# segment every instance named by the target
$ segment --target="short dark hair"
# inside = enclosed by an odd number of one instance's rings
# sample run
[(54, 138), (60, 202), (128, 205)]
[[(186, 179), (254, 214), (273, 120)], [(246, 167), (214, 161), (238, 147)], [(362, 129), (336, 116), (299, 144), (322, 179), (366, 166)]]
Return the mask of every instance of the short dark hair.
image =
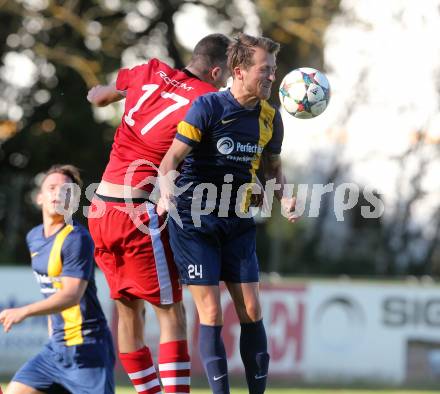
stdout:
[(228, 66), (233, 76), (234, 68), (241, 65), (245, 67), (246, 69), (253, 65), (253, 58), (254, 48), (258, 47), (264, 49), (269, 53), (277, 55), (280, 48), (280, 44), (266, 37), (256, 37), (243, 33), (239, 33), (238, 35), (229, 46), (227, 51), (228, 61)]
[(56, 173), (62, 174), (71, 179), (72, 183), (77, 184), (81, 189), (82, 185), (82, 182), (79, 169), (76, 166), (68, 164), (55, 164), (50, 167), (44, 174), (41, 180), (40, 187), (44, 182), (49, 175)]
[(222, 34), (217, 33), (206, 36), (199, 41), (194, 48), (193, 53), (191, 59), (191, 63), (203, 63), (204, 67), (210, 68), (224, 64), (227, 62), (227, 50), (229, 45), (231, 41), (228, 37)]

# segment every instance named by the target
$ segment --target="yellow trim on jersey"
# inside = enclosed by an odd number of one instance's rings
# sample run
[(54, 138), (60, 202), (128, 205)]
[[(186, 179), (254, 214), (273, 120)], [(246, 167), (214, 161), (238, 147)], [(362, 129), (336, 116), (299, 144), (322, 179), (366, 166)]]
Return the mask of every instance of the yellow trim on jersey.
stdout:
[(67, 224), (57, 235), (53, 243), (48, 262), (48, 267), (47, 269), (49, 277), (56, 277), (60, 275), (62, 271), (61, 249), (64, 242), (66, 238), (73, 230), (73, 226)]
[(61, 312), (61, 314), (64, 320), (64, 340), (66, 341), (66, 345), (69, 346), (78, 345), (83, 343), (82, 328), (82, 316), (79, 303)]
[(260, 163), (262, 151), (263, 149), (272, 137), (273, 133), (273, 122), (276, 111), (267, 101), (261, 100), (261, 109), (259, 119), (259, 137), (258, 146), (259, 148), (253, 159), (251, 163), (251, 167), (249, 170), (251, 174), (251, 182), (244, 195), (241, 205), (241, 212), (248, 212), (251, 200), (252, 192), (252, 184), (255, 183), (256, 177), (256, 171), (258, 170)]
[[(82, 317), (79, 303), (61, 312), (64, 322), (64, 338), (67, 346), (79, 345), (83, 343), (82, 328)], [(58, 277), (62, 272), (62, 263), (61, 252), (62, 246), (66, 238), (74, 229), (72, 225), (66, 225), (66, 227), (59, 232), (55, 238), (50, 254), (48, 262), (48, 276), (53, 277)], [(54, 288), (61, 289), (62, 285), (61, 281), (53, 281)]]
[(184, 121), (180, 121), (177, 128), (177, 133), (187, 138), (196, 142), (200, 142), (202, 137), (202, 134), (200, 130), (194, 126)]

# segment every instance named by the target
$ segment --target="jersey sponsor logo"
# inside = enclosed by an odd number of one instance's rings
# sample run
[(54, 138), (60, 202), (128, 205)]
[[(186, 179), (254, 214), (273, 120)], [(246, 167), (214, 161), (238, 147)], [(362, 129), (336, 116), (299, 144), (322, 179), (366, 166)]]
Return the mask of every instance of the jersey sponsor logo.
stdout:
[(251, 144), (249, 143), (243, 144), (239, 142), (237, 142), (236, 145), (236, 150), (240, 152), (252, 153), (256, 153), (261, 154), (264, 148), (256, 144)]
[(232, 161), (239, 162), (247, 163), (252, 161), (256, 158), (253, 156), (239, 156), (227, 155), (227, 159)]
[(164, 71), (157, 71), (156, 74), (157, 74), (163, 79), (166, 84), (169, 84), (175, 87), (181, 88), (185, 90), (186, 91), (190, 91), (194, 89), (194, 87), (186, 85), (186, 83), (185, 82), (181, 82), (170, 78)]
[(52, 287), (53, 288), (49, 287), (44, 287), (46, 288), (41, 288), (40, 290), (41, 294), (53, 294), (57, 292), (57, 289)]
[(235, 118), (231, 119), (227, 119), (229, 120), (223, 119), (222, 118), (221, 123), (224, 125), (228, 124), (236, 120), (238, 118)]
[(217, 143), (217, 149), (221, 154), (226, 155), (230, 154), (234, 150), (234, 146), (235, 146), (234, 142), (231, 138), (227, 137), (222, 137), (224, 138), (219, 139)]
[(58, 283), (62, 282), (60, 277), (53, 277), (43, 274), (37, 273), (39, 272), (34, 271), (34, 274), (36, 279), (39, 284), (45, 285), (49, 285), (57, 282)]
[[(230, 155), (234, 151), (244, 153), (249, 153), (253, 155), (251, 156), (242, 157), (240, 156), (228, 156), (228, 160), (231, 157), (231, 160), (240, 161), (245, 161), (253, 160), (255, 154), (261, 154), (263, 150), (263, 147), (257, 144), (253, 144), (249, 143), (244, 144), (238, 141), (234, 142), (231, 138), (227, 137), (223, 137), (218, 140), (217, 145), (217, 149), (221, 154), (226, 155)], [(246, 157), (250, 158), (247, 160)]]

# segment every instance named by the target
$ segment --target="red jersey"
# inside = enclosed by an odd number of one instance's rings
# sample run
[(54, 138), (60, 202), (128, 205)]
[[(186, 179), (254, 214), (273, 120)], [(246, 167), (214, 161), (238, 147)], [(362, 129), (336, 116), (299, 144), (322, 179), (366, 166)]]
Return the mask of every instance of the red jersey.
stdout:
[(142, 184), (150, 176), (156, 176), (158, 170), (149, 164), (159, 167), (161, 161), (171, 144), (176, 133), (178, 123), (183, 119), (192, 102), (200, 95), (217, 90), (214, 86), (199, 79), (186, 70), (175, 70), (157, 59), (152, 59), (148, 63), (129, 69), (121, 69), (118, 74), (116, 88), (122, 91), (126, 91), (125, 108), (121, 123), (116, 132), (109, 160), (102, 179), (112, 183), (139, 187), (151, 192), (152, 184)]

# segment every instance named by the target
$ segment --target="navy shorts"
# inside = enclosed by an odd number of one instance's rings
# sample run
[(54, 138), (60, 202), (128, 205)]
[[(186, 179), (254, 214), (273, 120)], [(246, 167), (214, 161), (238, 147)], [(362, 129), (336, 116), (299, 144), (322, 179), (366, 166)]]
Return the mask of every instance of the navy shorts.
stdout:
[(195, 226), (191, 217), (190, 210), (179, 210), (179, 216), (183, 224), (183, 229), (170, 217), (168, 223), (168, 227), (171, 245), (182, 284), (191, 285), (218, 285), (220, 281), (236, 283), (259, 282), (259, 268), (256, 253), (256, 228), (253, 218), (242, 218), (234, 217), (222, 218), (212, 215), (202, 215), (200, 226)]
[(113, 394), (115, 390), (113, 368), (114, 370), (115, 356), (111, 336), (109, 332), (94, 343), (67, 347), (53, 342), (46, 344), (42, 351), (23, 365), (13, 377), (12, 381), (19, 382), (45, 393), (56, 394), (72, 393), (77, 394)]

